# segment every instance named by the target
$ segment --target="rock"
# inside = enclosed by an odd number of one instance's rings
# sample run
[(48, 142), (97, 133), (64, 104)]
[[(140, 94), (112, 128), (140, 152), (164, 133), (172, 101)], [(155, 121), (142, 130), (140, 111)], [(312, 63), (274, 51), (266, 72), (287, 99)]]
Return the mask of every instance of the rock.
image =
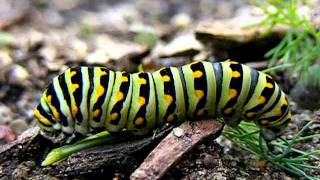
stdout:
[(219, 59), (225, 59), (229, 58), (237, 60), (241, 62), (256, 61), (257, 59), (262, 60), (264, 59), (264, 54), (278, 43), (284, 35), (286, 31), (286, 28), (282, 26), (277, 26), (266, 36), (262, 34), (267, 30), (265, 28), (255, 27), (249, 28), (246, 26), (256, 23), (260, 22), (263, 18), (263, 16), (253, 16), (245, 15), (228, 19), (224, 19), (212, 21), (204, 21), (200, 22), (196, 28), (195, 32), (196, 38), (204, 44), (207, 48), (212, 50), (214, 56)]
[(95, 51), (94, 52), (89, 54), (86, 59), (88, 60), (86, 62), (89, 64), (107, 64), (110, 60), (110, 58), (106, 52), (100, 49)]
[(16, 138), (15, 134), (13, 133), (11, 129), (7, 126), (0, 125), (0, 145), (3, 144), (14, 141)]
[(319, 96), (320, 94), (320, 80), (318, 76), (320, 71), (320, 65), (318, 64), (314, 64), (310, 69), (308, 73), (306, 73), (306, 76), (300, 78), (297, 83), (292, 89), (290, 92), (290, 95), (295, 101), (299, 106), (312, 110), (315, 110), (320, 108), (320, 100)]
[(185, 33), (187, 34), (183, 34), (179, 35), (175, 38), (168, 44), (163, 47), (159, 50), (159, 57), (163, 58), (164, 57), (186, 56), (193, 56), (199, 53), (203, 48), (199, 41), (197, 41), (192, 33)]
[(75, 55), (77, 59), (84, 59), (88, 53), (89, 48), (88, 47), (87, 43), (85, 41), (78, 39), (74, 38), (76, 39), (71, 39), (69, 44), (70, 48), (70, 52), (71, 50)]
[(30, 76), (28, 71), (23, 67), (21, 65), (15, 64), (10, 67), (10, 68), (7, 75), (8, 77), (8, 82), (11, 84), (23, 85), (27, 85), (29, 81), (28, 82), (29, 76)]
[(50, 61), (51, 61), (51, 62), (55, 60), (57, 56), (57, 49), (53, 46), (46, 46), (42, 48), (41, 48), (39, 53), (45, 60)]
[(184, 130), (178, 127), (173, 129), (173, 133), (176, 137), (180, 137), (184, 135)]
[(13, 118), (14, 114), (9, 107), (5, 105), (0, 103), (0, 125), (4, 125), (11, 121)]
[(4, 79), (6, 73), (9, 67), (12, 65), (13, 61), (9, 53), (9, 51), (1, 50), (0, 53), (0, 81), (6, 81), (6, 79)]
[(132, 71), (132, 67), (130, 67), (130, 63), (133, 63), (133, 61), (139, 61), (140, 57), (142, 58), (148, 51), (148, 47), (138, 44), (126, 41), (121, 41), (112, 39), (110, 36), (104, 35), (100, 35), (95, 39), (96, 53), (88, 63), (98, 63), (105, 66), (110, 63), (115, 65), (115, 67), (119, 69), (116, 70), (123, 70)]
[(10, 128), (13, 132), (14, 133), (18, 135), (25, 131), (27, 128), (28, 130), (28, 125), (26, 121), (26, 120), (21, 119), (18, 119), (11, 121), (9, 126)]
[(178, 28), (185, 28), (191, 25), (192, 21), (192, 19), (189, 14), (183, 13), (179, 13), (181, 14), (177, 14), (171, 19), (170, 23), (174, 26)]
[(220, 165), (222, 164), (221, 160), (219, 156), (219, 154), (216, 154), (218, 153), (212, 155), (212, 154), (205, 153), (201, 156), (203, 156), (203, 164), (208, 168), (215, 168), (215, 167)]
[(21, 0), (17, 1), (13, 0), (0, 0), (0, 5), (1, 3), (0, 10), (0, 29), (6, 28), (7, 27), (16, 23), (20, 20), (26, 17), (25, 15), (28, 13), (30, 7), (30, 3), (29, 0)]

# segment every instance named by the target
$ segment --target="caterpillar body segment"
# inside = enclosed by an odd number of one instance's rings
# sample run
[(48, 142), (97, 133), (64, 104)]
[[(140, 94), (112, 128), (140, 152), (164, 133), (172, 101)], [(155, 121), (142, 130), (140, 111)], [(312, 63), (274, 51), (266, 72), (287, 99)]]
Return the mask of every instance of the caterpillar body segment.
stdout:
[(283, 92), (270, 76), (241, 64), (231, 61), (217, 63), (205, 62), (198, 62), (179, 67), (163, 68), (154, 72), (146, 72), (132, 73), (111, 71), (103, 67), (84, 67), (70, 68), (60, 75), (55, 77), (43, 94), (39, 104), (36, 108), (34, 114), (42, 131), (50, 136), (55, 136), (62, 133), (67, 137), (77, 133), (86, 136), (94, 132), (105, 130), (115, 133), (125, 129), (137, 135), (144, 135), (166, 123), (178, 124), (187, 119), (201, 119), (222, 116), (229, 125), (238, 125), (242, 119), (256, 122), (261, 128), (261, 132), (266, 140), (271, 140), (280, 134), (282, 130), (290, 120), (291, 116), (287, 100)]

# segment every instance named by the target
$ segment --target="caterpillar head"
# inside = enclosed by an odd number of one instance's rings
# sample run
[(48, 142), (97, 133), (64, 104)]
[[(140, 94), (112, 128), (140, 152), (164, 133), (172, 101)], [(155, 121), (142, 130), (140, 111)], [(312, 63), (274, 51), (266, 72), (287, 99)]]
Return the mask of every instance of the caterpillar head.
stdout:
[(291, 115), (290, 110), (287, 115), (286, 115), (282, 118), (275, 121), (276, 122), (271, 125), (267, 126), (262, 126), (261, 129), (261, 133), (264, 139), (268, 142), (269, 142), (275, 139), (283, 134), (283, 132), (290, 121), (291, 119)]

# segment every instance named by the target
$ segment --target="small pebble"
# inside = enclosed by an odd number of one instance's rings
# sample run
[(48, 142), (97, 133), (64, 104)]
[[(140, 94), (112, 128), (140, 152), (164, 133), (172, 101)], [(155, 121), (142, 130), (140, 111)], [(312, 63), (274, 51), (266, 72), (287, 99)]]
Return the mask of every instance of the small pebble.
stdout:
[(219, 154), (215, 154), (213, 155), (206, 153), (204, 153), (203, 156), (203, 161), (204, 165), (208, 168), (213, 168), (220, 165), (222, 163), (220, 159), (219, 158)]
[(182, 129), (178, 127), (173, 129), (173, 134), (177, 137), (181, 137), (185, 134), (184, 133), (183, 129)]
[(10, 67), (8, 75), (8, 80), (10, 84), (15, 84), (26, 85), (26, 80), (28, 80), (29, 76), (30, 76), (28, 71), (23, 67), (17, 64), (15, 64)]

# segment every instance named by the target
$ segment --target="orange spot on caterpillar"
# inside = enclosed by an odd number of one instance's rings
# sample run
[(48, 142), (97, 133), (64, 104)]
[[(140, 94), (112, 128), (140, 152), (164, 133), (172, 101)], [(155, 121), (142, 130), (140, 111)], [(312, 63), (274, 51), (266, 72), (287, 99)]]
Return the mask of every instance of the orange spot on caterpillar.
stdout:
[(170, 95), (165, 95), (166, 100), (170, 105), (173, 101), (173, 97)]
[(138, 117), (135, 121), (135, 125), (138, 126), (143, 124), (144, 122), (144, 118), (140, 117)]
[(230, 89), (229, 91), (229, 95), (231, 99), (237, 96), (237, 90), (235, 89)]
[(139, 98), (138, 96), (138, 101), (140, 105), (141, 106), (145, 104), (145, 98), (141, 96)]
[(273, 84), (271, 83), (266, 83), (265, 87), (270, 88), (270, 89), (274, 88)]
[(43, 117), (37, 109), (35, 109), (34, 113), (34, 117), (46, 125), (51, 126), (49, 125), (53, 125), (52, 124), (47, 118)]
[(258, 103), (260, 104), (264, 104), (266, 102), (266, 98), (264, 96), (260, 96), (258, 99)]
[(239, 63), (235, 61), (231, 61), (230, 59), (229, 63), (232, 64), (239, 64)]
[(246, 112), (246, 117), (249, 118), (251, 118), (255, 116), (256, 114), (256, 112), (248, 112), (247, 114)]
[(100, 70), (99, 73), (100, 76), (107, 75), (107, 72), (105, 71)]
[(197, 96), (200, 100), (204, 95), (204, 91), (202, 90), (195, 90), (196, 97)]
[(138, 81), (140, 84), (146, 84), (147, 83), (146, 79), (142, 78), (139, 78)]
[(232, 77), (237, 78), (241, 76), (241, 74), (237, 71), (233, 71), (232, 73)]
[(269, 121), (267, 120), (260, 120), (260, 124), (264, 126), (268, 125), (269, 123)]
[(128, 82), (128, 77), (126, 76), (122, 76), (121, 79), (122, 82)]
[(282, 114), (282, 112), (280, 108), (276, 110), (274, 115), (277, 116), (281, 116)]
[(78, 87), (79, 89), (79, 84), (71, 84), (71, 88), (72, 92), (75, 92)]
[(100, 112), (99, 108), (98, 110), (97, 108), (93, 113), (93, 117), (95, 118), (99, 116)]
[(199, 78), (204, 74), (200, 71), (198, 70), (194, 72), (193, 71), (192, 76), (195, 78)]
[(53, 115), (57, 121), (58, 119), (59, 121), (60, 116), (59, 112), (54, 108), (55, 109), (52, 109)]
[(76, 114), (78, 112), (78, 108), (75, 104), (73, 107), (72, 105), (72, 110), (73, 114)]
[(231, 114), (233, 110), (232, 108), (227, 108), (224, 112), (224, 114)]
[(175, 117), (174, 114), (170, 114), (167, 119), (168, 122), (172, 122), (173, 121)]
[(170, 77), (166, 75), (164, 76), (162, 76), (161, 79), (162, 81), (166, 82), (170, 81)]
[(116, 100), (119, 101), (120, 101), (124, 98), (124, 94), (122, 92), (118, 92), (116, 96)]
[(200, 109), (199, 111), (198, 109), (197, 116), (203, 116), (205, 111), (203, 110), (205, 109)]
[(75, 74), (76, 76), (76, 71), (70, 71), (69, 75), (70, 77), (70, 78), (74, 76)]
[(117, 119), (118, 115), (118, 113), (114, 112), (116, 113), (112, 113), (110, 117), (111, 117), (110, 120), (113, 121)]

